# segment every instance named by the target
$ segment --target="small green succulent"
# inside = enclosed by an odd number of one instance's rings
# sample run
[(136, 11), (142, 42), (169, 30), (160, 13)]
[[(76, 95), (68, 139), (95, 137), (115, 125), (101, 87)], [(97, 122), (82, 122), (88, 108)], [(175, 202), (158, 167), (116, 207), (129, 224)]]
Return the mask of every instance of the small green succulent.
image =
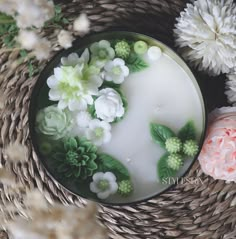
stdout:
[(170, 154), (168, 157), (167, 162), (168, 167), (169, 167), (174, 170), (179, 170), (180, 168), (183, 164), (183, 159), (181, 155), (176, 153), (172, 153), (174, 154)]
[(97, 160), (97, 148), (91, 143), (87, 140), (83, 138), (69, 138), (64, 141), (63, 147), (56, 153), (52, 156), (55, 161), (55, 165), (57, 172), (63, 175), (67, 178), (75, 179), (76, 178), (84, 180), (89, 177), (93, 175), (94, 172), (98, 167), (96, 160)]
[(193, 157), (194, 156), (197, 154), (199, 148), (196, 141), (192, 140), (189, 140), (185, 141), (185, 142), (183, 146), (183, 151), (185, 155)]
[(126, 197), (130, 195), (133, 191), (133, 186), (130, 180), (123, 180), (119, 183), (118, 184), (118, 192), (121, 196)]
[(115, 46), (115, 50), (116, 56), (121, 58), (123, 59), (127, 59), (129, 56), (131, 50), (129, 45), (126, 41), (122, 40), (122, 41), (117, 42)]
[(182, 147), (182, 143), (180, 139), (176, 137), (170, 137), (172, 138), (168, 138), (165, 143), (166, 150), (170, 153), (177, 153), (181, 151)]

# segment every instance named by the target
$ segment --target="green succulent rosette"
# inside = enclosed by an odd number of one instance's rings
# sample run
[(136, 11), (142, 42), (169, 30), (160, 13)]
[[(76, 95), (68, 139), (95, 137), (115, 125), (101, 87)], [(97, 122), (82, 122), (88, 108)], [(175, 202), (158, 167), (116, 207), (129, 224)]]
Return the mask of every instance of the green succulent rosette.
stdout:
[(40, 110), (37, 114), (36, 119), (36, 131), (41, 134), (46, 135), (51, 139), (56, 140), (60, 139), (66, 136), (71, 130), (73, 126), (73, 122), (71, 112), (67, 110), (62, 110), (57, 107), (57, 105), (52, 105)]
[(64, 141), (63, 146), (59, 152), (57, 152), (52, 156), (55, 161), (55, 165), (56, 171), (66, 178), (75, 179), (79, 179), (84, 180), (93, 175), (95, 171), (98, 167), (97, 162), (97, 147), (90, 142), (86, 139), (82, 138), (69, 138)]

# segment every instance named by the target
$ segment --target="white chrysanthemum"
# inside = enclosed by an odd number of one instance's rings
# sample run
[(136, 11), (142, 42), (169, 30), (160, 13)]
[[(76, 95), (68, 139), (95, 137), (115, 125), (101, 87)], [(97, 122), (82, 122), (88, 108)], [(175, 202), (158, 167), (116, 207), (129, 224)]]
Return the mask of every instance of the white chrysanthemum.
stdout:
[(218, 75), (221, 73), (229, 73), (231, 68), (235, 67), (236, 55), (236, 6), (233, 2), (233, 0), (198, 0), (191, 4), (187, 4), (187, 8), (182, 12), (177, 20), (176, 28), (174, 31), (176, 38), (176, 44), (180, 47), (183, 57), (201, 70), (206, 70), (212, 75)]
[(93, 182), (90, 183), (90, 190), (95, 193), (96, 193), (98, 198), (102, 199), (106, 199), (107, 198), (111, 195), (117, 192), (118, 188), (118, 185), (116, 181), (116, 177), (113, 173), (109, 172), (104, 173), (100, 172), (98, 172), (93, 175)]
[(77, 18), (76, 18), (73, 24), (73, 27), (74, 31), (78, 32), (80, 34), (85, 34), (89, 32), (90, 28), (90, 22), (86, 14), (82, 14)]
[(234, 105), (232, 106), (236, 106), (236, 72), (232, 73), (231, 73), (227, 75), (226, 85), (226, 89), (225, 93), (227, 96), (229, 104), (230, 103)]
[(63, 30), (61, 30), (58, 35), (58, 42), (60, 45), (61, 46), (66, 49), (70, 48), (72, 45), (73, 39), (74, 39), (72, 35), (69, 31)]
[(30, 50), (34, 49), (37, 44), (39, 43), (40, 39), (39, 37), (35, 32), (27, 30), (21, 30), (17, 38), (18, 42), (21, 44), (22, 48), (27, 49), (25, 50)]
[[(55, 101), (59, 101), (58, 106), (60, 109), (64, 109), (68, 107), (70, 111), (79, 111), (86, 110), (88, 105), (93, 104), (93, 100), (92, 96), (98, 94), (98, 88), (102, 85), (102, 80), (99, 75), (100, 70), (95, 67), (87, 65), (86, 62), (83, 62), (83, 59), (77, 59), (80, 63), (74, 66), (69, 66), (65, 65), (58, 67), (54, 69), (54, 75), (50, 76), (47, 81), (47, 84), (50, 89), (49, 96), (50, 100)], [(62, 62), (68, 63), (65, 58)]]
[(95, 120), (90, 121), (89, 125), (86, 131), (86, 136), (88, 140), (89, 140), (97, 146), (100, 146), (107, 143), (111, 140), (111, 125), (108, 123), (104, 121), (101, 121), (97, 119), (93, 119)]

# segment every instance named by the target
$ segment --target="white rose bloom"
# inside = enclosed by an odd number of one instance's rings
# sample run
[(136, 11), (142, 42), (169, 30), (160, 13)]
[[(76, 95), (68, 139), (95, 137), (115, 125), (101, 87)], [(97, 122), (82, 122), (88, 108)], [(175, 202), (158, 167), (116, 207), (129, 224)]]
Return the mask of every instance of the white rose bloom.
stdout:
[(108, 143), (111, 139), (111, 128), (110, 124), (104, 121), (101, 121), (97, 119), (93, 119), (95, 120), (90, 121), (88, 128), (86, 131), (86, 134), (85, 134), (88, 140), (89, 140), (97, 146), (101, 146), (103, 144)]
[(120, 96), (114, 89), (110, 88), (107, 88), (100, 91), (99, 92), (99, 96), (95, 101), (95, 109), (97, 117), (107, 122), (112, 122), (116, 119), (114, 118), (119, 118), (123, 116), (125, 111), (124, 110), (123, 104), (122, 100)]
[(58, 41), (59, 45), (63, 47), (65, 49), (67, 49), (71, 47), (72, 46), (72, 42), (74, 39), (71, 33), (70, 32), (65, 30), (61, 30), (58, 35)]
[(115, 58), (114, 60), (107, 62), (105, 66), (104, 67), (104, 76), (105, 80), (110, 81), (112, 81), (117, 84), (121, 84), (124, 80), (129, 74), (129, 69), (125, 64), (124, 60), (119, 58)]
[(106, 199), (107, 198), (111, 195), (117, 192), (118, 189), (118, 185), (116, 181), (116, 177), (112, 172), (108, 172), (104, 173), (102, 172), (98, 172), (93, 175), (93, 182), (90, 183), (90, 190), (94, 193), (96, 193), (98, 198), (102, 199)]

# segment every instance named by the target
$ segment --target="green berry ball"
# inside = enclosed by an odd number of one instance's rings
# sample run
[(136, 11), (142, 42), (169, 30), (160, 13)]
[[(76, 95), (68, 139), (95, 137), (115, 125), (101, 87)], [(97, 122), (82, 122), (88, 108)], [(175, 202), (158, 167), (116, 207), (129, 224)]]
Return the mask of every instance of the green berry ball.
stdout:
[(119, 183), (118, 184), (118, 192), (121, 196), (126, 197), (130, 195), (133, 191), (133, 186), (131, 182), (132, 181), (126, 180), (124, 180)]
[(129, 56), (131, 50), (129, 45), (126, 41), (122, 40), (124, 41), (120, 41), (116, 43), (115, 48), (115, 52), (117, 57), (119, 57), (123, 59), (127, 59)]
[(169, 153), (177, 153), (181, 151), (182, 147), (182, 143), (180, 139), (176, 137), (172, 137), (168, 139), (167, 139), (165, 143), (166, 149)]
[(135, 41), (134, 48), (135, 53), (136, 53), (141, 55), (147, 52), (148, 46), (146, 42), (142, 41), (137, 41), (136, 43)]
[(179, 170), (180, 168), (183, 164), (183, 159), (181, 155), (176, 153), (171, 154), (169, 155), (167, 160), (167, 164), (169, 167), (170, 168), (174, 170)]
[(185, 142), (183, 146), (183, 151), (185, 155), (193, 157), (194, 156), (197, 154), (199, 148), (196, 141), (192, 140), (189, 140), (185, 141)]

